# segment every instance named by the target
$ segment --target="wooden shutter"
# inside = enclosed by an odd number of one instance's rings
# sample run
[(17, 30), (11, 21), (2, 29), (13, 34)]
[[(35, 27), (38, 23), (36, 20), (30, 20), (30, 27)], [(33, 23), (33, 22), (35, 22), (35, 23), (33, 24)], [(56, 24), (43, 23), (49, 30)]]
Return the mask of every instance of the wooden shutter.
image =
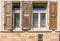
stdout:
[(27, 30), (31, 28), (30, 27), (31, 20), (30, 16), (32, 12), (31, 13), (32, 10), (31, 5), (31, 1), (23, 1), (22, 4), (22, 28), (23, 30)]
[(50, 5), (50, 29), (54, 30), (57, 29), (57, 2), (52, 2), (51, 0)]
[(12, 2), (10, 1), (5, 1), (4, 4), (4, 28), (10, 30), (12, 29)]

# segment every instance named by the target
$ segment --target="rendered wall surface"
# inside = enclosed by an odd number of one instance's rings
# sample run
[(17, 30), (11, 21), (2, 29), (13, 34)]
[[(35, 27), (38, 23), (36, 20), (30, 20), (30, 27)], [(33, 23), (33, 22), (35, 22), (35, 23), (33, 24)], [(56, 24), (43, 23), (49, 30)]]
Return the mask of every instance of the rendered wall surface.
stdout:
[[(1, 0), (0, 2), (1, 3), (0, 7), (1, 11), (0, 9), (0, 22), (1, 20), (0, 25), (0, 41), (38, 41), (38, 34), (43, 34), (43, 41), (59, 41), (59, 33), (54, 32), (56, 33), (52, 34), (54, 33), (37, 33), (39, 32), (35, 33), (30, 33), (26, 32), (22, 33), (11, 33), (13, 32), (9, 33), (2, 33), (1, 30), (2, 30), (4, 26), (3, 27), (4, 19), (4, 7), (3, 6), (4, 4)], [(60, 0), (56, 1), (58, 2), (58, 6), (56, 7), (58, 7), (57, 16), (57, 23), (58, 21), (57, 26), (57, 30), (55, 31), (60, 31)], [(19, 1), (20, 1), (21, 0), (19, 0)], [(43, 0), (41, 0), (41, 1), (42, 1)]]
[[(38, 41), (38, 33), (1, 33), (0, 36), (0, 41)], [(43, 35), (43, 41), (59, 41), (59, 35), (60, 34), (56, 33), (54, 35), (51, 33), (42, 33)]]
[[(2, 33), (0, 34), (0, 41), (38, 41), (38, 33)], [(59, 41), (59, 34), (57, 33), (54, 34), (54, 37), (52, 33), (41, 33), (41, 34), (43, 34), (43, 41)], [(40, 33), (39, 33), (40, 34)]]

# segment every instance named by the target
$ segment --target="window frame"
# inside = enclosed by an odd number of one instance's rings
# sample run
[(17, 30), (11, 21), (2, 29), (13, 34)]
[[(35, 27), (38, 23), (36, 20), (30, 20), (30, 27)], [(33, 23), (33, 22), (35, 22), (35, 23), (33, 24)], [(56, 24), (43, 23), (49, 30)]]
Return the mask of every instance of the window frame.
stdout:
[(22, 29), (22, 25), (21, 27), (22, 21), (22, 10), (21, 5), (22, 5), (20, 1), (20, 10), (19, 11), (15, 11), (15, 13), (19, 13), (20, 15), (19, 25), (19, 29), (17, 26), (14, 30), (13, 28), (13, 31), (21, 31)]
[[(47, 7), (46, 10), (40, 10), (42, 12), (42, 11), (45, 11), (46, 12), (46, 28), (43, 28), (43, 29), (33, 29), (33, 18), (31, 17), (31, 24), (32, 24), (31, 29), (30, 31), (47, 31), (48, 30), (49, 31), (49, 2), (48, 1), (46, 6)], [(34, 11), (32, 7), (32, 15)], [(44, 4), (46, 1), (43, 1)], [(31, 3), (33, 4), (34, 2)], [(38, 12), (39, 10), (37, 10)], [(32, 5), (32, 6), (34, 6)], [(36, 10), (35, 10), (36, 11)], [(35, 12), (36, 13), (36, 12)], [(32, 16), (33, 16), (33, 15)]]
[[(32, 15), (32, 24), (33, 30), (41, 30), (41, 29), (45, 30), (47, 26), (47, 22), (46, 21), (46, 26), (42, 28), (41, 26), (40, 28), (40, 22), (39, 24), (40, 20), (40, 13), (45, 13), (46, 15), (47, 16), (47, 15), (46, 11), (33, 11), (33, 13), (37, 13), (38, 13), (38, 27), (36, 28), (33, 27), (33, 14)], [(47, 21), (47, 17), (46, 18)]]

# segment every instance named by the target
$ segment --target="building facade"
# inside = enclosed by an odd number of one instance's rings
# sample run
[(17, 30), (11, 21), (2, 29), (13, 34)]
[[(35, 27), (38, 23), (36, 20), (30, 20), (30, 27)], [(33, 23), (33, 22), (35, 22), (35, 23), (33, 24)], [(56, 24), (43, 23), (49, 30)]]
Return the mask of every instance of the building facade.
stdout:
[(24, 1), (19, 0), (15, 1), (17, 0), (11, 0), (13, 1), (9, 0), (11, 1), (5, 0), (7, 1), (1, 1), (1, 15), (0, 13), (1, 17), (1, 21), (0, 34), (0, 41), (60, 41), (60, 18), (59, 20), (60, 16), (60, 7), (59, 9), (60, 5), (59, 6), (60, 2), (59, 0), (34, 0), (28, 1), (30, 0)]

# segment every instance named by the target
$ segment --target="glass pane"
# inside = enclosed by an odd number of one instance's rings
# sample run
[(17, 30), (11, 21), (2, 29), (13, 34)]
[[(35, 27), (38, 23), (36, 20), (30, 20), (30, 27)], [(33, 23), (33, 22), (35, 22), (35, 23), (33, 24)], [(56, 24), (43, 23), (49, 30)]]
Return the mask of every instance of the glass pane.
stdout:
[(45, 6), (35, 6), (34, 5), (33, 10), (46, 10)]
[(19, 27), (19, 22), (20, 24), (19, 20), (20, 22), (20, 14), (19, 13), (15, 13), (14, 16), (14, 27)]
[(14, 11), (20, 11), (20, 8), (14, 8)]
[(38, 13), (33, 13), (33, 27), (38, 27)]
[(40, 13), (40, 27), (45, 27), (46, 21), (46, 14), (44, 13)]

